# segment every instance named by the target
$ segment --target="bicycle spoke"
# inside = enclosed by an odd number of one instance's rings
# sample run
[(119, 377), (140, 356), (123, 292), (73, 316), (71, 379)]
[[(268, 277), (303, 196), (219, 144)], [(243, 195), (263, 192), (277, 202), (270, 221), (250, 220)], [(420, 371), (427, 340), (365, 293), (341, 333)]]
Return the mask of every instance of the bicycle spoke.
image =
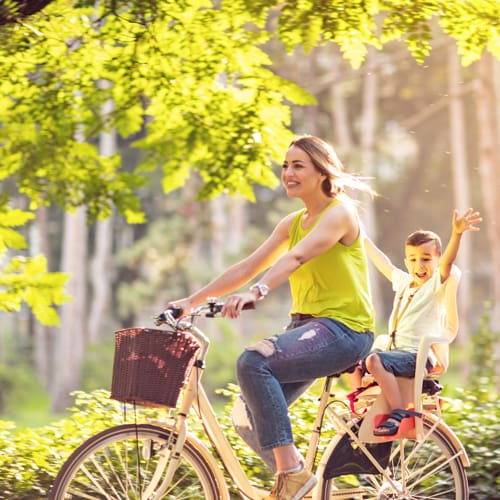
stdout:
[[(432, 422), (424, 421), (425, 436), (422, 441), (404, 439), (393, 441), (388, 460), (388, 465), (384, 475), (376, 473), (358, 473), (357, 477), (359, 482), (351, 498), (357, 498), (379, 500), (390, 500), (398, 498), (403, 498), (437, 500), (463, 500), (468, 498), (468, 488), (466, 475), (461, 461), (462, 449), (456, 448), (452, 440), (448, 440), (445, 426), (436, 425)], [(345, 488), (340, 491), (334, 491), (333, 480), (325, 480), (322, 486), (322, 499), (349, 498), (349, 489)], [(363, 494), (359, 495), (359, 488), (363, 488)], [(332, 455), (336, 452), (334, 448)]]
[(219, 497), (214, 471), (187, 441), (182, 450), (171, 480), (166, 484), (167, 472), (170, 452), (166, 445), (172, 439), (172, 432), (150, 425), (137, 426), (129, 424), (106, 430), (93, 437), (74, 452), (61, 471), (54, 485), (54, 492), (50, 498), (57, 500), (75, 499), (88, 500), (151, 500), (155, 498), (184, 499), (197, 500), (201, 498), (215, 500)]

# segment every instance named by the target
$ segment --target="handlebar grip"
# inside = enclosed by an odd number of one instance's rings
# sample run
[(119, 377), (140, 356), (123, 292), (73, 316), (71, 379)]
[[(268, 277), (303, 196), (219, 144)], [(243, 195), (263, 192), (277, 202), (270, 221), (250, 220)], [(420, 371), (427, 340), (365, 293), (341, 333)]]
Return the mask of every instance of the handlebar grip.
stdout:
[[(223, 307), (223, 302), (213, 302), (211, 303), (210, 304), (210, 311), (205, 314), (205, 316), (209, 318), (213, 318), (217, 316), (221, 311)], [(255, 303), (247, 303), (243, 306), (243, 310), (250, 310), (255, 309)]]
[(160, 313), (155, 319), (155, 325), (158, 326), (162, 325), (166, 320), (166, 313), (170, 313), (173, 318), (177, 319), (181, 317), (183, 312), (183, 309), (178, 307), (170, 307), (172, 308), (167, 308), (164, 312)]
[(183, 309), (179, 307), (173, 307), (168, 309), (171, 313), (175, 320), (181, 317), (183, 312)]

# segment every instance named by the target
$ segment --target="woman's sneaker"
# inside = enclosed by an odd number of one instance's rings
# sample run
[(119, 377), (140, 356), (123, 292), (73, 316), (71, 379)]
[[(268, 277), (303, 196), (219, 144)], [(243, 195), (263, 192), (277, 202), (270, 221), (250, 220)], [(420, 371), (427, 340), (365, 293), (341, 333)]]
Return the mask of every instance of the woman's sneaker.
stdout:
[(303, 469), (298, 472), (282, 472), (275, 475), (275, 483), (267, 500), (300, 500), (316, 485), (317, 481), (316, 477), (311, 472), (306, 469)]

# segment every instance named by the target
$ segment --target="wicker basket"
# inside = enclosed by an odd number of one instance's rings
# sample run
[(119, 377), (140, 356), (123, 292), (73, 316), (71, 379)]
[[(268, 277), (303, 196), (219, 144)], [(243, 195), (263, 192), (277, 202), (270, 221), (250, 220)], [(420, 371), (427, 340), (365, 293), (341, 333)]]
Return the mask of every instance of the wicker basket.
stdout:
[(183, 333), (144, 328), (140, 327), (119, 330), (115, 332), (115, 349), (111, 393), (111, 398), (144, 406), (157, 407), (175, 407), (180, 393), (195, 359), (196, 353), (200, 347), (199, 343), (191, 336)]

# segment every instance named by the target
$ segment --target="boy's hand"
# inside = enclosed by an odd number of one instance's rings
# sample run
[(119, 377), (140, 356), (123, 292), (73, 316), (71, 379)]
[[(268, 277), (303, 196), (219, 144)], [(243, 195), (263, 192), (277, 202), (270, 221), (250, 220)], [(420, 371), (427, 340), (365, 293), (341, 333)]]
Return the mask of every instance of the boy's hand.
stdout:
[(479, 211), (474, 211), (471, 207), (465, 211), (463, 215), (459, 216), (458, 212), (459, 211), (455, 209), (453, 213), (452, 224), (453, 231), (458, 234), (462, 234), (466, 231), (478, 231), (481, 229), (477, 226), (482, 220)]

